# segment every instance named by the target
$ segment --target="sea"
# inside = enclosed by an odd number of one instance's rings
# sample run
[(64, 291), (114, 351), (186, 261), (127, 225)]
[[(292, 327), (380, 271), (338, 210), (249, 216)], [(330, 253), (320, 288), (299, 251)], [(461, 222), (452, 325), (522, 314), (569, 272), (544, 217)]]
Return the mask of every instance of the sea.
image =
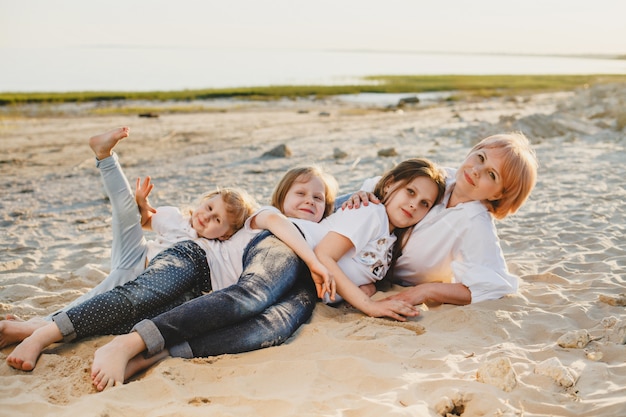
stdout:
[(241, 49), (182, 47), (95, 47), (85, 46), (56, 48), (0, 48), (0, 92), (132, 91), (165, 91), (193, 89), (283, 85), (330, 85), (363, 83), (362, 77), (370, 75), (431, 75), (454, 74), (481, 75), (506, 74), (626, 74), (626, 60), (598, 57), (416, 52), (400, 51), (308, 50), (284, 49)]

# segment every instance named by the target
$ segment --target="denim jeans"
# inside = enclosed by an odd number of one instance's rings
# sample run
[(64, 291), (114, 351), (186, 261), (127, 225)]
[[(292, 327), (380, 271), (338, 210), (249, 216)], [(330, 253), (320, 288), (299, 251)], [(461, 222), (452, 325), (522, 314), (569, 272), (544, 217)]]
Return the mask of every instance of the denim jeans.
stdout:
[(145, 271), (135, 279), (96, 296), (77, 306), (54, 315), (53, 319), (64, 337), (64, 341), (68, 341), (94, 335), (127, 333), (135, 324), (144, 319), (152, 317), (177, 306), (194, 297), (200, 296), (202, 292), (210, 289), (210, 276), (205, 251), (193, 241), (183, 241), (159, 253), (149, 264)]
[(313, 282), (308, 276), (303, 275), (289, 292), (275, 304), (269, 307), (262, 313), (234, 325), (221, 328), (204, 334), (173, 346), (168, 346), (170, 356), (186, 358), (214, 356), (224, 354), (233, 354), (246, 352), (279, 345), (283, 343), (293, 335), (301, 325), (308, 321), (312, 314), (317, 301), (317, 293)]
[[(199, 337), (211, 338), (211, 333), (219, 329), (222, 336), (226, 334), (231, 335), (220, 341), (214, 339), (214, 352), (222, 353), (246, 350), (250, 350), (250, 346), (261, 347), (269, 345), (287, 337), (304, 321), (309, 317), (316, 298), (314, 286), (312, 290), (310, 272), (306, 266), (288, 246), (268, 232), (262, 232), (253, 239), (244, 252), (243, 263), (243, 274), (237, 283), (227, 288), (204, 295), (137, 325), (135, 329), (142, 337), (150, 354), (155, 354), (167, 346), (173, 346), (185, 341), (191, 341)], [(240, 343), (249, 347), (229, 346), (232, 342)], [(288, 308), (295, 305), (299, 308)], [(289, 317), (292, 313), (297, 316)], [(291, 298), (284, 298), (293, 294)]]

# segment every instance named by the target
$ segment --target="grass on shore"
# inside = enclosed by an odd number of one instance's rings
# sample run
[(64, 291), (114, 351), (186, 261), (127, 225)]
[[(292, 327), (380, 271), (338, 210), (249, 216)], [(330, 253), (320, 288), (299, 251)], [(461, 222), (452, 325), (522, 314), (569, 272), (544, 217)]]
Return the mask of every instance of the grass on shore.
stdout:
[(133, 100), (166, 101), (184, 101), (229, 98), (252, 100), (273, 100), (281, 98), (314, 97), (322, 97), (343, 94), (370, 93), (413, 93), (443, 91), (457, 91), (468, 94), (483, 96), (496, 96), (526, 92), (567, 90), (597, 83), (626, 82), (626, 75), (499, 75), (479, 76), (442, 75), (440, 76), (371, 76), (363, 78), (365, 84), (357, 85), (315, 86), (278, 86), (170, 91), (132, 92), (97, 92), (93, 91), (53, 93), (0, 93), (0, 106), (34, 103), (74, 103), (100, 101)]

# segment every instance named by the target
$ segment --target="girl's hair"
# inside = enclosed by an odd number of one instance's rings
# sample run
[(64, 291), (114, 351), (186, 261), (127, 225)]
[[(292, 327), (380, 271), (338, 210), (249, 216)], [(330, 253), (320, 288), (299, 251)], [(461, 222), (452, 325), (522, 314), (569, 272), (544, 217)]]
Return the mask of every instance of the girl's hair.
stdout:
[[(445, 175), (436, 165), (429, 160), (424, 158), (412, 158), (402, 162), (386, 172), (377, 183), (373, 192), (381, 201), (383, 205), (402, 187), (419, 177), (424, 177), (429, 178), (434, 182), (437, 187), (437, 196), (432, 205), (438, 204), (441, 200), (445, 191)], [(392, 276), (394, 264), (397, 259), (401, 254), (413, 227), (399, 229), (395, 227), (394, 232), (398, 243), (394, 246), (391, 267), (387, 276)], [(383, 190), (387, 185), (399, 183), (391, 192), (387, 193)]]
[(275, 207), (282, 211), (286, 195), (295, 182), (308, 182), (311, 178), (316, 177), (322, 181), (325, 187), (325, 207), (323, 219), (334, 211), (334, 203), (338, 189), (338, 185), (336, 179), (331, 175), (326, 173), (320, 168), (316, 166), (304, 166), (290, 169), (282, 178), (276, 187), (272, 195), (271, 204)]
[(495, 218), (500, 219), (516, 212), (526, 200), (536, 183), (538, 163), (535, 153), (525, 135), (519, 131), (503, 134), (493, 135), (482, 140), (471, 149), (470, 153), (483, 149), (499, 149), (504, 160), (501, 169), (501, 173), (503, 186), (501, 199), (490, 201), (483, 201)]
[(230, 232), (230, 236), (242, 228), (245, 222), (258, 207), (256, 202), (246, 191), (236, 188), (219, 188), (202, 196), (200, 202), (210, 199), (216, 196), (221, 196), (222, 200), (225, 204), (229, 222), (231, 227)]

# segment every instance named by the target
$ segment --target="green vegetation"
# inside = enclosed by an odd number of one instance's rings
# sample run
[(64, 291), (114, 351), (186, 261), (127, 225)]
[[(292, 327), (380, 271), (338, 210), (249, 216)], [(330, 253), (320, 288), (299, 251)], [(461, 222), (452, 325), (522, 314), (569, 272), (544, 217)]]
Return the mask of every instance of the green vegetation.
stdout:
[(186, 101), (225, 98), (231, 98), (251, 100), (273, 100), (282, 98), (311, 97), (321, 97), (342, 94), (371, 93), (412, 93), (442, 91), (458, 91), (467, 94), (486, 96), (495, 96), (528, 92), (567, 90), (597, 83), (626, 82), (626, 75), (510, 75), (466, 76), (449, 75), (439, 76), (381, 76), (369, 76), (363, 79), (364, 83), (360, 85), (320, 86), (279, 86), (171, 91), (133, 92), (76, 92), (54, 93), (0, 93), (0, 106), (34, 103), (65, 103), (126, 100), (172, 101)]
[(110, 114), (121, 115), (148, 114), (161, 114), (165, 113), (168, 114), (187, 113), (202, 112), (206, 113), (215, 112), (224, 112), (224, 109), (203, 107), (204, 106), (168, 106), (164, 107), (150, 106), (125, 106), (121, 107), (113, 106), (111, 107), (101, 107), (90, 110), (89, 114), (100, 115), (112, 115)]

